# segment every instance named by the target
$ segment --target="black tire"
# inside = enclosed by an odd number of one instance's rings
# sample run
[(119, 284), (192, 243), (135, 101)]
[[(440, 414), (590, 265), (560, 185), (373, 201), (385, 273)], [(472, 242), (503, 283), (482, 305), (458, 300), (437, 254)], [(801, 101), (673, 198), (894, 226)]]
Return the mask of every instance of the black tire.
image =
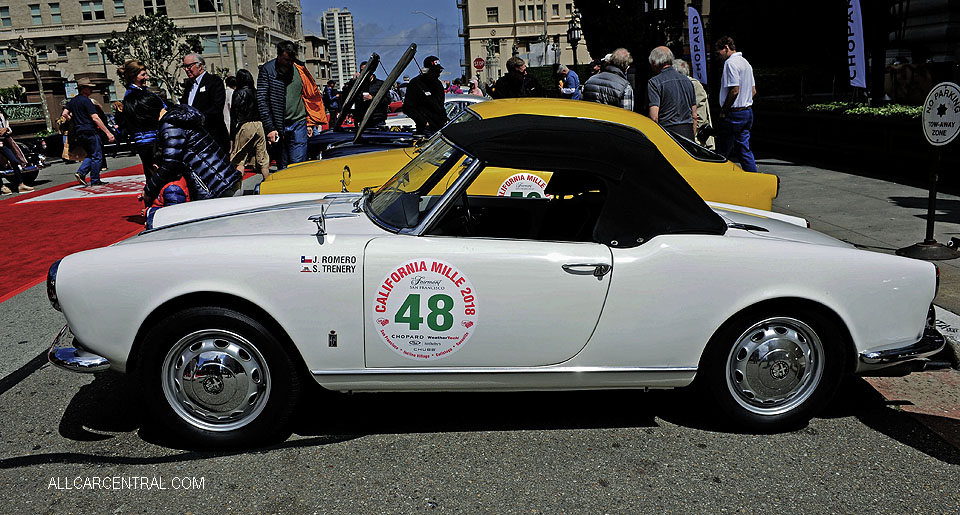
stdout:
[(272, 443), (289, 437), (289, 422), (298, 402), (301, 386), (297, 369), (283, 347), (262, 324), (243, 314), (226, 308), (196, 307), (168, 316), (149, 330), (142, 344), (137, 369), (148, 415), (190, 446), (225, 448), (246, 447)]
[(704, 396), (726, 421), (739, 428), (762, 431), (788, 430), (804, 425), (829, 402), (838, 387), (845, 365), (844, 342), (838, 327), (827, 318), (810, 311), (779, 309), (773, 312), (758, 312), (742, 314), (725, 324), (709, 342), (700, 365), (697, 382)]

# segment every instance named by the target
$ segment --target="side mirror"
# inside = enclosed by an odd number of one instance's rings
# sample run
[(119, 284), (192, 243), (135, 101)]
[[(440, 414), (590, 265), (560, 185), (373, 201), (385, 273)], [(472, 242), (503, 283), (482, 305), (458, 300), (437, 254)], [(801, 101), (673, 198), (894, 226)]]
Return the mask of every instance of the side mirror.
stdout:
[(341, 181), (342, 188), (341, 192), (345, 193), (348, 192), (347, 187), (351, 182), (351, 172), (349, 166), (345, 165), (342, 172), (342, 177)]

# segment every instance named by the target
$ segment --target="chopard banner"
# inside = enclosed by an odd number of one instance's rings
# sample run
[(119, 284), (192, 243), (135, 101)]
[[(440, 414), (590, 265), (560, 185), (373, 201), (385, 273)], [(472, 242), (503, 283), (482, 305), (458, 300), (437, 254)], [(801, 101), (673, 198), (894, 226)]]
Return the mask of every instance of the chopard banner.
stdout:
[(701, 17), (694, 7), (688, 7), (689, 44), (690, 48), (692, 72), (693, 77), (703, 84), (707, 84), (706, 61), (703, 26)]
[(847, 18), (848, 32), (847, 55), (850, 83), (852, 86), (866, 88), (865, 63), (865, 57), (863, 39), (863, 33), (861, 12), (859, 0), (847, 0)]

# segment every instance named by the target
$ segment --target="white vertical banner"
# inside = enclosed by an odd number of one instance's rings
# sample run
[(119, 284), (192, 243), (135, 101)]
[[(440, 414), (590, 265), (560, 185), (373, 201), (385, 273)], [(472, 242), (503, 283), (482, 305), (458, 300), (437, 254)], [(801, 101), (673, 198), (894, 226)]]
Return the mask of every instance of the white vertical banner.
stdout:
[(692, 73), (693, 77), (703, 84), (707, 84), (706, 62), (706, 58), (702, 20), (699, 14), (695, 8), (691, 6), (688, 9), (689, 43), (691, 58)]
[(848, 32), (847, 55), (850, 84), (856, 87), (866, 88), (865, 55), (864, 50), (862, 20), (859, 0), (847, 0), (847, 18)]

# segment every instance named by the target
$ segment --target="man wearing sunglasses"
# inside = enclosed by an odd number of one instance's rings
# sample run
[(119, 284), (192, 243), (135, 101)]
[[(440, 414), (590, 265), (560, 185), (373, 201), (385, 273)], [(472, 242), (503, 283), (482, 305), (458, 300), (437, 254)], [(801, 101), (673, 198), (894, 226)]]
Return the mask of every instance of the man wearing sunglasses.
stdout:
[(181, 104), (190, 105), (202, 113), (204, 117), (204, 127), (226, 154), (230, 153), (229, 138), (224, 119), (224, 109), (226, 98), (224, 83), (220, 77), (206, 72), (204, 59), (199, 54), (191, 53), (184, 57), (182, 66), (188, 78), (184, 84), (184, 93), (180, 101)]

